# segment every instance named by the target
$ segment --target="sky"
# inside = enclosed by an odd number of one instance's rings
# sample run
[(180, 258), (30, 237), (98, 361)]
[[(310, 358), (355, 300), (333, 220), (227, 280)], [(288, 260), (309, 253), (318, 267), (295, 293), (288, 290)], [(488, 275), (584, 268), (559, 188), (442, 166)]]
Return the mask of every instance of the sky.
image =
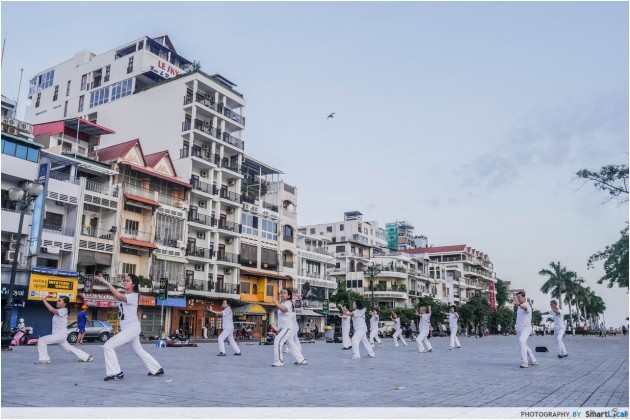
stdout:
[(576, 272), (606, 301), (606, 325), (617, 327), (628, 322), (628, 291), (595, 283), (604, 274), (600, 264), (588, 271), (586, 264), (589, 256), (616, 241), (628, 218), (628, 204), (604, 203), (605, 195), (579, 181), (574, 173), (583, 168), (597, 169), (606, 164), (628, 164), (628, 4), (624, 2), (440, 2), (436, 3), (318, 2), (298, 3), (146, 2), (1, 2), (1, 34), (6, 41), (2, 65), (2, 95), (17, 99), (21, 67), (24, 71), (19, 100), (18, 118), (23, 117), (29, 80), (37, 73), (66, 60), (85, 48), (99, 55), (142, 36), (169, 35), (180, 55), (200, 62), (203, 72), (219, 73), (235, 83), (246, 99), (245, 153), (283, 171), (282, 180), (298, 187), (298, 224), (303, 225), (340, 221), (345, 211), (360, 210), (365, 219), (385, 223), (406, 219), (435, 246), (466, 244), (489, 255), (498, 277), (526, 290), (538, 309), (547, 310), (550, 297), (539, 292), (545, 279), (537, 273), (555, 260)]

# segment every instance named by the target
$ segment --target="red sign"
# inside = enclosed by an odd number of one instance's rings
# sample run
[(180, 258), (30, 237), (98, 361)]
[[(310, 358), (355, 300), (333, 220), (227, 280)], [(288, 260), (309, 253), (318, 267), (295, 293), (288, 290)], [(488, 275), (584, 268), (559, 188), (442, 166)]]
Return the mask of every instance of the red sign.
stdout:
[(490, 310), (495, 312), (496, 308), (495, 286), (493, 281), (489, 281), (489, 302)]
[(106, 308), (110, 308), (117, 307), (119, 302), (113, 295), (107, 294), (102, 294), (82, 293), (81, 295), (84, 300), (84, 304), (89, 307)]

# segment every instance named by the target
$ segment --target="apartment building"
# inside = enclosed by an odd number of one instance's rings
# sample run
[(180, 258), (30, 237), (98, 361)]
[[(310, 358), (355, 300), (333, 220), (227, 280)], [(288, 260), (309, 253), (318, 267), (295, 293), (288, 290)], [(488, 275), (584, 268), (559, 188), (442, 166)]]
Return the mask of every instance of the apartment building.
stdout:
[(449, 246), (422, 248), (402, 251), (409, 254), (427, 254), (433, 265), (429, 270), (430, 277), (436, 280), (441, 280), (441, 289), (437, 292), (444, 297), (449, 304), (464, 304), (478, 293), (488, 298), (491, 310), (496, 309), (495, 292), (495, 277), (492, 263), (487, 254), (484, 253), (464, 244)]
[(423, 235), (415, 235), (415, 226), (404, 220), (402, 221), (398, 221), (386, 224), (387, 247), (392, 250), (401, 250), (408, 249), (423, 248), (428, 246), (428, 238)]
[(370, 247), (376, 248), (376, 252), (387, 248), (386, 230), (380, 227), (378, 221), (363, 221), (363, 214), (358, 211), (350, 211), (344, 213), (343, 221), (302, 226), (300, 226), (300, 232), (304, 234), (322, 236), (330, 239), (332, 243), (352, 241), (357, 242)]

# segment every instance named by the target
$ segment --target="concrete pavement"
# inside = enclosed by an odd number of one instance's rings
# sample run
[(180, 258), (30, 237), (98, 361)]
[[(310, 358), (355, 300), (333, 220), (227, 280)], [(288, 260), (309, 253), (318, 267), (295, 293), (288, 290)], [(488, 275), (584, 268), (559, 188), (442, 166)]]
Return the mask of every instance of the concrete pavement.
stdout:
[(232, 356), (233, 351), (226, 342), (227, 357), (217, 357), (218, 349), (216, 342), (201, 343), (195, 348), (159, 348), (145, 343), (145, 347), (162, 365), (167, 375), (148, 378), (146, 368), (127, 345), (116, 350), (125, 378), (120, 381), (104, 382), (105, 372), (102, 344), (98, 343), (83, 345), (82, 349), (93, 355), (95, 360), (90, 363), (79, 363), (73, 355), (66, 353), (58, 346), (49, 346), (52, 363), (48, 365), (33, 365), (37, 358), (36, 346), (18, 347), (12, 352), (2, 352), (2, 383), (1, 398), (4, 414), (17, 412), (5, 408), (34, 407), (243, 407), (576, 407), (628, 407), (628, 337), (565, 337), (565, 343), (570, 356), (563, 359), (556, 358), (554, 337), (530, 337), (530, 347), (548, 346), (550, 353), (536, 353), (540, 365), (520, 370), (520, 356), (516, 336), (491, 336), (480, 339), (461, 337), (462, 349), (448, 350), (449, 338), (431, 338), (434, 352), (419, 354), (415, 343), (408, 340), (409, 346), (394, 347), (392, 339), (384, 339), (384, 348), (375, 349), (377, 357), (371, 360), (361, 348), (362, 359), (350, 361), (351, 351), (343, 351), (340, 344), (330, 344), (320, 341), (302, 346), (309, 365), (296, 367), (290, 354), (285, 354), (285, 367), (272, 368), (273, 348), (253, 342), (241, 343), (242, 357)]

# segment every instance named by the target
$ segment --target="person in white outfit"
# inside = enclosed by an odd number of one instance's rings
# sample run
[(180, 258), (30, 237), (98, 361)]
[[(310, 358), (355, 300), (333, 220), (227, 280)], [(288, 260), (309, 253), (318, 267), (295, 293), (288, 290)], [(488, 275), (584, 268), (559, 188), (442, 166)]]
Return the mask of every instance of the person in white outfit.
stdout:
[(125, 344), (131, 344), (132, 349), (143, 362), (148, 370), (148, 376), (160, 376), (164, 374), (164, 370), (156, 360), (147, 352), (143, 349), (139, 340), (139, 336), (141, 332), (141, 326), (137, 315), (139, 295), (138, 283), (139, 281), (137, 275), (126, 273), (124, 276), (123, 287), (126, 293), (122, 293), (113, 286), (99, 273), (95, 278), (107, 286), (112, 294), (119, 302), (119, 307), (118, 312), (121, 332), (115, 335), (104, 344), (104, 351), (106, 372), (107, 376), (103, 379), (106, 381), (123, 379), (124, 375), (119, 365), (115, 350), (118, 347)]
[(48, 293), (42, 296), (45, 307), (53, 314), (52, 325), (52, 334), (39, 338), (37, 345), (39, 356), (39, 360), (34, 364), (49, 364), (51, 363), (47, 348), (48, 345), (58, 344), (67, 352), (72, 353), (78, 357), (81, 362), (91, 362), (94, 358), (87, 353), (77, 348), (70, 345), (67, 341), (68, 307), (69, 299), (66, 295), (58, 298), (56, 308), (52, 307), (46, 300)]
[(394, 312), (392, 312), (391, 317), (391, 318), (394, 322), (394, 333), (392, 337), (394, 340), (394, 346), (399, 346), (398, 341), (398, 339), (400, 339), (405, 347), (407, 344), (403, 336), (402, 335), (402, 331), (399, 316)]
[[(302, 347), (298, 337), (299, 331), (299, 325), (297, 321), (297, 313), (294, 311), (291, 312), (292, 316), (293, 328), (296, 333), (292, 335), (292, 340), (296, 347), (302, 352)], [(287, 344), (286, 341), (283, 347), (283, 351), (285, 354), (289, 352), (289, 349)], [(295, 308), (295, 302), (293, 301), (292, 303)]]
[(557, 346), (558, 358), (569, 357), (565, 346), (563, 340), (566, 331), (566, 327), (563, 319), (563, 315), (561, 309), (559, 309), (558, 304), (556, 300), (550, 300), (550, 311), (542, 313), (540, 314), (543, 315), (552, 314), (554, 319), (554, 334), (556, 338), (557, 342)]
[(307, 365), (307, 362), (296, 345), (293, 340), (293, 335), (297, 333), (294, 326), (292, 312), (294, 311), (292, 301), (292, 289), (281, 289), (281, 302), (278, 302), (275, 296), (273, 296), (273, 301), (278, 310), (278, 322), (279, 330), (274, 339), (274, 361), (271, 367), (280, 367), (284, 365), (282, 348), (285, 342), (286, 342), (290, 350), (298, 365)]
[(361, 358), (360, 353), (360, 344), (362, 343), (366, 349), (369, 357), (376, 357), (374, 352), (367, 338), (367, 326), (365, 316), (366, 311), (363, 302), (359, 300), (355, 300), (353, 303), (353, 311), (349, 312), (345, 306), (343, 307), (345, 315), (353, 318), (354, 332), (352, 339), (352, 346), (353, 354), (351, 359), (357, 359)]
[(458, 339), (457, 334), (459, 314), (456, 312), (456, 308), (453, 304), (452, 306), (450, 306), (449, 320), (450, 338), (451, 336), (450, 346), (449, 350), (452, 350), (456, 346), (457, 348), (461, 348), (461, 345)]
[[(352, 344), (350, 336), (351, 322), (351, 318), (345, 315), (338, 315), (341, 319), (342, 341), (343, 350), (348, 350), (351, 348)], [(341, 306), (342, 312), (347, 309), (345, 306)]]
[(371, 313), (370, 326), (370, 334), (369, 341), (373, 348), (375, 340), (379, 343), (379, 347), (383, 347), (383, 343), (378, 335), (378, 326), (379, 318), (378, 313), (376, 309), (372, 309)]
[(516, 325), (516, 331), (519, 342), (521, 357), (521, 368), (527, 368), (531, 365), (537, 365), (538, 363), (532, 351), (528, 346), (527, 341), (532, 332), (532, 308), (530, 303), (525, 300), (525, 291), (516, 293), (517, 316)]
[(431, 352), (433, 351), (432, 347), (427, 338), (430, 333), (431, 327), (430, 321), (431, 313), (431, 306), (425, 307), (420, 307), (420, 313), (416, 312), (416, 316), (420, 316), (419, 325), (419, 331), (418, 335), (416, 339), (417, 344), (419, 353), (425, 353), (425, 345), (426, 347), (426, 352)]
[(218, 336), (219, 354), (216, 356), (226, 356), (225, 347), (225, 340), (227, 339), (232, 347), (235, 351), (234, 356), (241, 356), (241, 352), (239, 347), (234, 338), (234, 333), (233, 314), (230, 303), (227, 299), (222, 302), (222, 311), (215, 311), (211, 309), (209, 310), (216, 315), (222, 315), (222, 324), (223, 332)]

